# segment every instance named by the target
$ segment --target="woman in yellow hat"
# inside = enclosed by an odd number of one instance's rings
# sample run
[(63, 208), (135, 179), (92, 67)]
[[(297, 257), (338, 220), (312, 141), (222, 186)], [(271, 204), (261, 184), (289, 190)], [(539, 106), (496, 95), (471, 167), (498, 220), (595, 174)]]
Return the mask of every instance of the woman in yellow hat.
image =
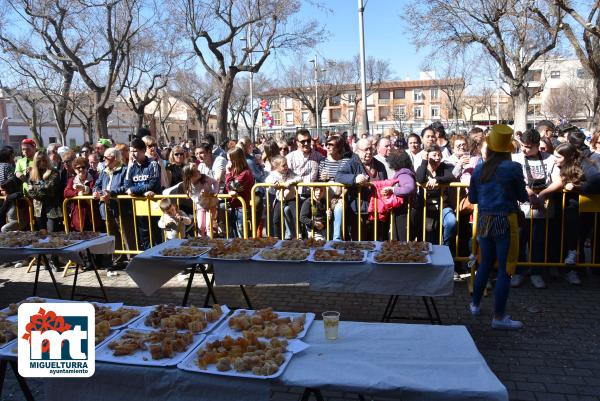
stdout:
[(497, 260), (498, 272), (494, 293), (494, 315), (491, 328), (512, 330), (522, 328), (524, 323), (510, 319), (505, 312), (510, 286), (510, 276), (514, 270), (516, 258), (518, 254), (518, 232), (517, 213), (519, 209), (518, 202), (527, 201), (528, 197), (520, 164), (511, 160), (513, 130), (506, 125), (499, 124), (493, 126), (489, 135), (486, 139), (487, 148), (485, 161), (474, 170), (470, 184), (468, 197), (470, 202), (478, 205), (477, 238), (480, 251), (480, 262), (475, 281), (470, 311), (474, 315), (481, 314), (480, 303), (488, 278), (490, 270)]

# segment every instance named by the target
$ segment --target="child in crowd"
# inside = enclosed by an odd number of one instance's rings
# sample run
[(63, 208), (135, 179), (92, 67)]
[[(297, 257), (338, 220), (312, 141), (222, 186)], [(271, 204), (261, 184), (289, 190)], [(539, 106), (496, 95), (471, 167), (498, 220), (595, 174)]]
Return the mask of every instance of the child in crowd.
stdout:
[(296, 189), (293, 185), (302, 181), (301, 177), (290, 171), (285, 157), (278, 155), (271, 158), (271, 171), (265, 180), (266, 183), (273, 184), (276, 186), (269, 189), (269, 193), (275, 196), (270, 198), (270, 202), (273, 206), (273, 223), (275, 236), (280, 233), (281, 221), (281, 204), (283, 201), (283, 209), (285, 224), (285, 228), (284, 239), (298, 238), (295, 232), (296, 196)]
[(186, 227), (192, 224), (192, 219), (182, 211), (178, 209), (177, 205), (173, 203), (168, 199), (162, 199), (159, 204), (163, 214), (159, 220), (158, 223), (159, 228), (164, 229), (165, 237), (168, 240), (182, 237), (185, 235)]
[(322, 187), (313, 187), (311, 198), (305, 200), (302, 205), (300, 213), (300, 222), (305, 225), (308, 233), (308, 237), (318, 240), (327, 240), (327, 219), (331, 217), (331, 210), (327, 204), (325, 196), (326, 189)]
[(199, 231), (197, 236), (211, 236), (217, 229), (217, 214), (218, 200), (217, 195), (219, 192), (219, 182), (213, 178), (205, 174), (200, 173), (195, 164), (190, 164), (185, 166), (182, 172), (184, 190), (196, 205), (198, 226)]
[(22, 190), (22, 182), (14, 175), (0, 183), (0, 196), (6, 197), (0, 208), (0, 216), (5, 215), (5, 223), (0, 230), (2, 232), (15, 231), (19, 230), (19, 225), (17, 217), (18, 212), (17, 203), (24, 196)]

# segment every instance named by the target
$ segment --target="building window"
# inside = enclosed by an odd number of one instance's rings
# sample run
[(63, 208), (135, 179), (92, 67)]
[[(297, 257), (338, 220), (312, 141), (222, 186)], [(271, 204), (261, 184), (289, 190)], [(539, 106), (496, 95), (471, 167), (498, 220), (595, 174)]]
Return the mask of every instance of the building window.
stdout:
[(390, 92), (388, 91), (379, 91), (378, 95), (380, 104), (388, 104), (390, 100)]
[(576, 71), (576, 75), (578, 79), (589, 79), (590, 77), (588, 73), (582, 68), (578, 68)]
[(431, 106), (430, 111), (431, 120), (432, 119), (439, 119), (440, 117), (440, 110), (439, 106)]
[(292, 125), (293, 123), (293, 113), (285, 113), (285, 119), (286, 125)]
[(302, 117), (302, 122), (303, 124), (307, 124), (310, 123), (310, 113), (308, 112), (302, 112), (301, 119)]
[(395, 109), (394, 113), (394, 117), (399, 120), (405, 119), (406, 117), (406, 106), (396, 106)]
[(272, 112), (273, 124), (277, 126), (281, 125), (281, 123), (280, 112)]
[(330, 112), (330, 122), (333, 123), (338, 123), (340, 122), (341, 114), (341, 109), (337, 108), (335, 109), (331, 109)]
[(430, 96), (431, 100), (438, 100), (439, 98), (439, 92), (438, 88), (434, 88), (430, 90)]
[(405, 90), (403, 89), (396, 89), (395, 91), (394, 89), (393, 95), (394, 99), (405, 99)]
[(279, 98), (270, 98), (272, 99), (267, 99), (270, 107), (272, 109), (278, 109), (279, 107), (279, 102), (280, 104)]
[(49, 137), (49, 143), (57, 143), (57, 137)]
[(551, 71), (550, 74), (550, 78), (555, 79), (559, 79), (560, 77), (560, 71)]
[(354, 103), (356, 99), (356, 93), (354, 92), (347, 92), (345, 97), (346, 97), (348, 103)]
[(379, 120), (387, 120), (390, 115), (390, 108), (388, 107), (379, 107)]
[(370, 108), (368, 108), (367, 111), (367, 116), (369, 121), (374, 121), (374, 109)]
[(285, 100), (285, 108), (288, 109), (292, 109), (293, 107), (293, 99), (289, 97), (286, 97)]
[(339, 106), (341, 102), (341, 96), (339, 95), (335, 95), (337, 96), (330, 97), (329, 100), (329, 106)]
[(353, 120), (354, 116), (354, 110), (352, 109), (350, 110), (348, 110), (348, 120), (351, 121)]
[(423, 119), (423, 107), (421, 106), (415, 106), (413, 110), (414, 119)]
[(413, 90), (413, 100), (416, 101), (423, 101), (424, 99), (423, 91), (420, 89), (417, 89)]
[(76, 139), (74, 138), (70, 138), (69, 141), (69, 147), (74, 148), (76, 145)]
[(526, 81), (541, 81), (542, 70), (529, 70), (526, 75)]

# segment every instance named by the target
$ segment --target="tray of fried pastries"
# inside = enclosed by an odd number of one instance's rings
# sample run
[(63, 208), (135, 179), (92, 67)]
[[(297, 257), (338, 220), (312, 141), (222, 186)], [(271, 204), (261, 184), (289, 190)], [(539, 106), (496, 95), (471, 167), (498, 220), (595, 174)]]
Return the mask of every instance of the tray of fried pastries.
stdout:
[(232, 243), (229, 244), (212, 247), (209, 251), (202, 255), (202, 258), (208, 260), (222, 260), (237, 261), (248, 260), (252, 258), (260, 249)]
[(36, 297), (29, 297), (19, 302), (9, 304), (9, 306), (5, 308), (0, 310), (0, 319), (4, 318), (7, 320), (16, 322), (18, 319), (18, 309), (21, 304), (26, 303), (46, 303), (50, 302), (57, 303), (69, 302), (73, 302), (73, 301), (61, 299), (55, 299)]
[(14, 340), (10, 341), (2, 346), (1, 344), (0, 346), (0, 359), (17, 358), (18, 356), (18, 340), (15, 338)]
[(66, 240), (73, 240), (86, 241), (95, 239), (101, 237), (108, 235), (105, 233), (101, 233), (90, 231), (73, 231), (68, 233), (55, 233), (59, 235), (50, 234), (53, 236), (56, 236)]
[(43, 232), (17, 231), (11, 231), (13, 232), (0, 233), (0, 248), (8, 248), (12, 249), (17, 248), (24, 248), (29, 246), (33, 243), (45, 237), (47, 235)]
[(255, 336), (245, 337), (239, 337), (210, 335), (177, 366), (181, 369), (186, 371), (227, 376), (260, 379), (269, 379), (278, 377), (282, 374), (292, 358), (294, 354), (306, 349), (308, 345), (298, 340), (289, 341), (285, 339), (273, 338), (266, 340), (260, 339)]
[(304, 337), (315, 319), (314, 313), (280, 312), (274, 312), (271, 307), (266, 309), (255, 310), (237, 309), (215, 332), (215, 334), (222, 335), (229, 335), (235, 337), (240, 335), (245, 336), (252, 335), (263, 338), (267, 338), (280, 337), (290, 339), (300, 339)]
[(324, 248), (328, 249), (345, 250), (357, 250), (370, 251), (368, 252), (379, 250), (381, 246), (381, 242), (375, 241), (345, 241), (333, 240), (327, 242)]
[(312, 252), (308, 259), (309, 262), (322, 263), (342, 263), (346, 264), (351, 263), (363, 263), (367, 261), (367, 251), (361, 250), (345, 250), (327, 249), (321, 248), (323, 249), (317, 249)]
[(217, 246), (223, 246), (228, 244), (232, 241), (229, 239), (218, 238), (202, 237), (198, 237), (196, 238), (192, 238), (182, 241), (181, 246), (196, 247), (209, 247), (209, 248)]
[(306, 261), (308, 258), (310, 253), (310, 249), (301, 249), (295, 248), (289, 249), (277, 248), (272, 249), (264, 249), (262, 250), (252, 257), (252, 260), (260, 262), (297, 262)]
[(61, 249), (64, 249), (83, 242), (83, 240), (69, 240), (58, 237), (49, 236), (48, 238), (38, 240), (27, 247), (28, 249), (35, 250)]
[(233, 246), (248, 248), (271, 248), (275, 246), (279, 241), (279, 239), (274, 237), (260, 237), (258, 238), (250, 238), (246, 239), (242, 238), (233, 238), (230, 243)]
[(425, 265), (426, 264), (431, 264), (431, 259), (430, 255), (419, 250), (401, 248), (397, 249), (389, 249), (375, 252), (368, 256), (369, 261), (375, 264), (397, 265), (408, 264), (412, 265), (419, 264)]
[(0, 318), (0, 348), (6, 347), (11, 341), (16, 339), (18, 334), (18, 329), (16, 321), (10, 321), (6, 319)]
[(175, 329), (142, 330), (126, 329), (119, 332), (108, 341), (104, 342), (96, 351), (96, 360), (99, 361), (131, 365), (152, 366), (174, 366), (181, 362), (189, 352), (200, 344), (205, 337), (203, 334), (194, 334), (189, 331), (181, 332)]
[(305, 239), (280, 240), (273, 248), (290, 249), (304, 249), (319, 248), (325, 246), (326, 242), (325, 240), (316, 239), (310, 238)]
[(142, 330), (163, 329), (173, 329), (182, 332), (190, 331), (194, 334), (204, 333), (208, 333), (220, 324), (225, 318), (229, 314), (230, 310), (226, 305), (214, 305), (210, 308), (199, 308), (194, 306), (184, 307), (171, 304), (161, 304), (155, 306), (143, 317), (134, 322), (129, 328)]
[(404, 250), (418, 252), (426, 253), (430, 253), (433, 251), (433, 247), (430, 242), (420, 241), (400, 241), (393, 240), (387, 241), (381, 243), (381, 251), (398, 250)]
[(111, 329), (121, 329), (127, 327), (136, 321), (146, 316), (154, 308), (151, 306), (146, 306), (142, 307), (136, 306), (125, 306), (121, 303), (100, 303), (92, 302), (95, 310), (95, 314), (96, 328), (98, 328), (98, 324), (105, 321)]
[(171, 258), (184, 259), (195, 258), (199, 257), (209, 251), (212, 248), (206, 247), (184, 246), (180, 246), (176, 247), (169, 247), (163, 249), (158, 253), (153, 256), (164, 258)]

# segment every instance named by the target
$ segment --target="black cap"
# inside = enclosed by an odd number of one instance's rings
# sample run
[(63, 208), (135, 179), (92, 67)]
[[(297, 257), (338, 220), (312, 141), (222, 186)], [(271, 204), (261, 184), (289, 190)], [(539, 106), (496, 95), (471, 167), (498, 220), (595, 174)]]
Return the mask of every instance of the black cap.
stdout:
[(579, 131), (579, 128), (570, 123), (566, 122), (562, 124), (561, 124), (558, 129), (559, 133), (564, 133), (576, 131)]
[(536, 124), (536, 129), (538, 129), (541, 127), (547, 127), (554, 131), (556, 130), (555, 124), (548, 120), (542, 120)]

